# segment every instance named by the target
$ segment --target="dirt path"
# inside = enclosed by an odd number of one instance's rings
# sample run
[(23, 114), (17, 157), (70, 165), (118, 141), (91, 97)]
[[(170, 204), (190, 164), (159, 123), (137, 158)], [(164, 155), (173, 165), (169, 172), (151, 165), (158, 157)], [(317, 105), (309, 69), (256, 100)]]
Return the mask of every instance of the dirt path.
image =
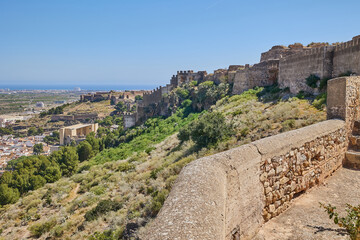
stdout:
[(77, 193), (80, 187), (80, 186), (79, 182), (74, 189), (73, 189), (69, 192), (69, 196), (62, 201), (62, 203), (70, 202), (74, 200), (78, 195)]
[(335, 205), (342, 214), (347, 203), (354, 205), (360, 204), (360, 171), (352, 170), (343, 168), (339, 170), (322, 185), (316, 187), (294, 200), (292, 207), (282, 214), (266, 223), (256, 236), (255, 240), (302, 240), (337, 240), (350, 239), (342, 229), (338, 228), (319, 205), (319, 202)]

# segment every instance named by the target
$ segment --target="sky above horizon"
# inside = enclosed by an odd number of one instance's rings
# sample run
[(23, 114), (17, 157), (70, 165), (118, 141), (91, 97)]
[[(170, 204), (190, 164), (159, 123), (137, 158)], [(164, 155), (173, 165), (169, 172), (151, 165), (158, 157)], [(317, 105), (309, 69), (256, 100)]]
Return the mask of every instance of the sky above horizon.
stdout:
[(142, 0), (132, 1), (110, 0), (0, 0), (0, 87), (7, 85), (163, 85), (169, 82), (171, 76), (179, 70), (205, 70), (209, 73), (217, 69), (237, 64), (253, 64), (259, 62), (261, 52), (267, 51), (274, 45), (286, 45), (296, 42), (307, 44), (311, 42), (336, 42), (349, 41), (352, 37), (360, 34), (356, 26), (360, 21), (360, 1), (346, 1), (324, 0), (284, 1), (194, 0)]

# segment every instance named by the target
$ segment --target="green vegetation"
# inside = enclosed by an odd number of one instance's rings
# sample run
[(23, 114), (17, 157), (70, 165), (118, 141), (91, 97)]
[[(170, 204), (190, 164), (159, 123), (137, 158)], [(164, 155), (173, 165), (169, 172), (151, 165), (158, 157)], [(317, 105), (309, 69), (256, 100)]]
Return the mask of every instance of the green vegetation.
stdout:
[(44, 132), (43, 128), (39, 127), (40, 128), (30, 127), (28, 130), (27, 135), (29, 136), (42, 135)]
[(64, 113), (64, 109), (70, 105), (71, 104), (63, 104), (63, 105), (53, 108), (52, 108), (47, 111), (45, 111), (40, 113), (40, 117), (44, 117), (48, 115), (62, 114)]
[(44, 138), (44, 142), (48, 144), (53, 145), (59, 143), (59, 133), (58, 131), (54, 131), (53, 133), (52, 131), (52, 135), (47, 136)]
[(121, 203), (110, 200), (103, 200), (99, 202), (96, 207), (87, 212), (84, 216), (87, 222), (88, 221), (92, 221), (104, 214), (111, 211), (116, 211), (122, 208), (122, 204)]
[(228, 138), (233, 134), (232, 127), (231, 125), (226, 123), (225, 117), (219, 112), (213, 112), (211, 113), (207, 113), (201, 116), (199, 119), (192, 122), (188, 125), (183, 128), (179, 131), (178, 137), (181, 142), (186, 141), (190, 139), (193, 140), (198, 148), (216, 146), (220, 142)]
[(348, 204), (346, 209), (347, 215), (344, 217), (340, 217), (338, 212), (336, 212), (336, 207), (331, 205), (331, 204), (326, 205), (320, 202), (320, 206), (325, 209), (325, 211), (329, 216), (330, 219), (333, 219), (334, 223), (343, 228), (345, 228), (346, 231), (349, 235), (351, 240), (356, 240), (360, 239), (360, 205), (356, 206), (351, 206), (353, 205)]
[(320, 82), (320, 77), (317, 76), (313, 74), (311, 75), (307, 78), (306, 79), (306, 83), (309, 87), (313, 88), (317, 88), (318, 87), (317, 84), (319, 80)]
[(313, 102), (312, 105), (319, 110), (323, 110), (325, 107), (326, 102), (327, 98), (327, 94), (325, 93), (321, 93), (323, 94), (318, 95)]
[(57, 181), (62, 176), (69, 176), (73, 174), (78, 164), (78, 157), (73, 147), (63, 147), (60, 151), (56, 151), (48, 157), (42, 156), (21, 157), (15, 160), (9, 162), (8, 167), (9, 169), (13, 169), (13, 171), (8, 171), (4, 173), (0, 180), (1, 187), (0, 191), (5, 191), (5, 188), (9, 193), (9, 195), (4, 195), (4, 197), (0, 199), (0, 205), (4, 205), (15, 202), (19, 197), (19, 193), (24, 194), (31, 190), (35, 190), (43, 186), (48, 182), (51, 183)]
[[(115, 145), (119, 145), (115, 148), (106, 149), (89, 161), (92, 164), (98, 164), (121, 159), (125, 159), (135, 153), (138, 153), (144, 151), (154, 144), (158, 143), (162, 141), (167, 137), (175, 133), (183, 126), (194, 120), (199, 115), (195, 114), (191, 114), (185, 118), (184, 113), (185, 109), (180, 109), (170, 117), (166, 119), (159, 118), (153, 118), (149, 119), (145, 122), (143, 126), (138, 127), (131, 129), (122, 135), (118, 136), (114, 135), (115, 141), (120, 144), (113, 144)], [(112, 142), (107, 138), (103, 139), (109, 142)]]
[(14, 132), (12, 128), (8, 128), (0, 127), (0, 136), (9, 135), (13, 134)]
[(36, 143), (33, 147), (33, 153), (36, 155), (40, 155), (43, 151), (43, 144), (41, 143), (37, 144)]
[(43, 234), (50, 231), (52, 228), (56, 226), (56, 221), (55, 219), (51, 219), (53, 220), (43, 222), (41, 223), (37, 223), (33, 224), (30, 228), (30, 231), (32, 235), (38, 238), (39, 237)]

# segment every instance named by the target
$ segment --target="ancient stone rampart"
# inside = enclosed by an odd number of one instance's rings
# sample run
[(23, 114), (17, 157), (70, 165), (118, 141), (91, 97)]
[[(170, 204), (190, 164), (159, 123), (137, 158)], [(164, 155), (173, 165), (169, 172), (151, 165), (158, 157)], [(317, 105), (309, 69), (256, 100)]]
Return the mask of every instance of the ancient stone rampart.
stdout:
[(278, 215), (288, 207), (291, 200), (309, 188), (321, 182), (342, 165), (347, 150), (349, 133), (354, 121), (359, 119), (359, 95), (360, 77), (339, 78), (329, 81), (328, 94), (328, 118), (339, 118), (322, 122), (299, 129), (266, 138), (217, 154), (197, 160), (191, 163), (182, 170), (160, 212), (157, 217), (149, 226), (143, 238), (148, 240), (189, 239), (198, 240), (202, 239), (215, 240), (251, 239), (262, 225), (266, 221)]
[(268, 51), (261, 54), (261, 57), (260, 62), (277, 59), (277, 60), (280, 59), (288, 57), (295, 54), (301, 53), (310, 49), (306, 48), (302, 48), (304, 47), (298, 48), (291, 48), (283, 46), (277, 45), (279, 46), (274, 46)]
[(332, 77), (332, 64), (333, 52), (334, 46), (327, 46), (319, 48), (313, 48), (307, 51), (284, 58), (280, 59), (279, 68), (279, 76), (278, 83), (281, 88), (289, 87), (292, 93), (297, 93), (302, 90), (304, 91), (313, 93), (314, 89), (309, 87), (306, 83), (306, 78), (313, 74), (321, 78)]
[(344, 73), (349, 72), (347, 71), (357, 74), (355, 75), (360, 75), (360, 37), (358, 36), (359, 37), (354, 37), (352, 40), (345, 43), (340, 44), (335, 47), (334, 54), (333, 65), (334, 63), (333, 72), (333, 77), (336, 77)]
[(256, 86), (267, 86), (276, 83), (278, 76), (278, 70), (279, 60), (270, 60), (268, 61), (264, 61), (259, 63), (252, 66), (246, 65), (244, 69), (237, 70), (235, 74), (234, 79), (233, 94), (239, 94), (246, 90), (250, 89)]

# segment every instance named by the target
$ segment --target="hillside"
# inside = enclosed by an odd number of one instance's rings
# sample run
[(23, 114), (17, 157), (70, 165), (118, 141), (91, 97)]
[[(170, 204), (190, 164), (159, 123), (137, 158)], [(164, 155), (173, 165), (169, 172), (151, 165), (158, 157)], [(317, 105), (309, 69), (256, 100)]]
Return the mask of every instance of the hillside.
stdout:
[(22, 237), (45, 239), (76, 239), (85, 239), (93, 235), (90, 239), (111, 239), (117, 237), (124, 239), (137, 239), (146, 225), (159, 211), (177, 176), (186, 164), (196, 159), (232, 148), (254, 140), (301, 127), (325, 120), (325, 112), (314, 107), (309, 100), (289, 97), (289, 92), (275, 88), (256, 88), (237, 95), (223, 97), (208, 109), (209, 112), (218, 112), (225, 116), (226, 122), (234, 127), (234, 132), (222, 141), (210, 147), (198, 148), (192, 140), (180, 142), (177, 137), (177, 132), (204, 117), (208, 113), (186, 113), (186, 106), (181, 107), (170, 117), (165, 119), (155, 118), (150, 119), (142, 126), (131, 129), (127, 132), (127, 139), (117, 147), (105, 149), (89, 160), (81, 163), (76, 173), (70, 177), (61, 179), (54, 183), (50, 183), (34, 191), (29, 192), (14, 204), (4, 206), (0, 211), (1, 236), (5, 239), (16, 239)]

